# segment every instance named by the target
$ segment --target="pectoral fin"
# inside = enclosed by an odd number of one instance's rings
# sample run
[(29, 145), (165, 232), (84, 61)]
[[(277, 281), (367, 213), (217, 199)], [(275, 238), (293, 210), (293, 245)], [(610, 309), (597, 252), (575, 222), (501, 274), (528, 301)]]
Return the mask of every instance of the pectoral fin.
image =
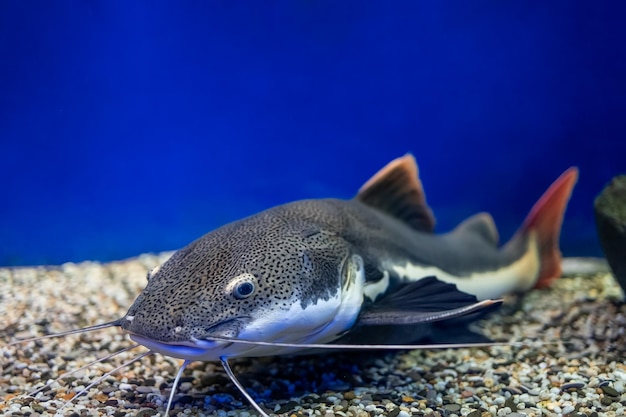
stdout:
[(361, 314), (358, 321), (358, 325), (404, 325), (426, 323), (447, 320), (485, 311), (501, 304), (501, 300), (485, 300), (480, 302), (473, 296), (458, 290), (455, 285), (442, 282), (433, 277), (427, 277), (416, 282), (401, 286), (395, 291), (372, 305)]
[(470, 314), (480, 312), (490, 307), (501, 305), (502, 300), (485, 300), (467, 306), (455, 309), (434, 312), (404, 311), (392, 310), (367, 312), (360, 316), (358, 323), (360, 325), (406, 325), (440, 321), (456, 318)]

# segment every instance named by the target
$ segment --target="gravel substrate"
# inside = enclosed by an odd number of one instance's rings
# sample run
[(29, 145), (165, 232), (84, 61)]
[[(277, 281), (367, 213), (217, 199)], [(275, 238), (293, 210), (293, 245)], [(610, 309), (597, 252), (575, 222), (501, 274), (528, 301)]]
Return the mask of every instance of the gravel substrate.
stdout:
[[(523, 346), (470, 349), (351, 353), (235, 360), (232, 368), (255, 398), (270, 411), (291, 416), (394, 417), (512, 416), (517, 417), (548, 415), (579, 416), (621, 416), (626, 414), (626, 308), (620, 288), (609, 274), (579, 262), (580, 274), (576, 274), (577, 263), (569, 260), (568, 275), (546, 290), (534, 291), (523, 298), (508, 298), (504, 307), (476, 325), (477, 330), (494, 340), (524, 342)], [(31, 397), (27, 394), (60, 375), (131, 344), (117, 328), (8, 346), (9, 341), (110, 321), (123, 315), (145, 283), (146, 271), (164, 261), (170, 254), (144, 255), (131, 260), (106, 264), (90, 263), (70, 264), (54, 267), (0, 269), (0, 367), (0, 409), (4, 415), (23, 416), (53, 415), (64, 405), (63, 416), (151, 416), (162, 412), (180, 361), (151, 354), (101, 382), (85, 394), (69, 402), (72, 396), (105, 372), (145, 351), (141, 347), (71, 375)], [(232, 385), (219, 364), (195, 362), (185, 371), (171, 415), (192, 415), (249, 416), (255, 414)]]

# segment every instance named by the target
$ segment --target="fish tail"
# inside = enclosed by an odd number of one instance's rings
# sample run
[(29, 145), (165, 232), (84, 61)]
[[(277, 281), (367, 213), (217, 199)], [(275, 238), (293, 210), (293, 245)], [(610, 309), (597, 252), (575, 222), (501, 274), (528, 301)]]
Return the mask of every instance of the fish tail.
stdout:
[(578, 177), (578, 171), (577, 167), (571, 167), (557, 178), (534, 205), (517, 234), (525, 239), (532, 238), (536, 239), (540, 266), (539, 274), (534, 286), (536, 288), (544, 288), (561, 275), (561, 253), (559, 247), (559, 240), (562, 223), (565, 211), (574, 186)]

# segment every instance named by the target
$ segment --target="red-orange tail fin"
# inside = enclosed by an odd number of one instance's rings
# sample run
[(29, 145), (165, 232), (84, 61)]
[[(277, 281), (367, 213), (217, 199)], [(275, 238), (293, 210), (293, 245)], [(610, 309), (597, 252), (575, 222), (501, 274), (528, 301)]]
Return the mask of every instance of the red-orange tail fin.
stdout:
[(571, 167), (558, 177), (535, 204), (521, 227), (520, 233), (525, 234), (534, 231), (537, 239), (540, 261), (540, 272), (534, 288), (544, 288), (561, 275), (561, 253), (559, 249), (559, 237), (565, 210), (578, 176), (578, 171), (577, 167)]

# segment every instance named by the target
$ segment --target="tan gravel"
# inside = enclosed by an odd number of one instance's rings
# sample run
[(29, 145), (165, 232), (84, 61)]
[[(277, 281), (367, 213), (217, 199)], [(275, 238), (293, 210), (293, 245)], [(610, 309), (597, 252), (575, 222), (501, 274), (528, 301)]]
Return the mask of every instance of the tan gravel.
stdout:
[[(471, 349), (333, 354), (287, 358), (246, 359), (234, 362), (234, 369), (253, 395), (269, 409), (285, 415), (334, 417), (411, 416), (447, 417), (462, 416), (618, 416), (626, 414), (626, 311), (621, 290), (608, 273), (581, 268), (585, 275), (576, 274), (576, 262), (568, 261), (570, 277), (561, 278), (548, 290), (534, 291), (523, 298), (510, 298), (499, 312), (476, 324), (476, 328), (494, 340), (524, 342), (524, 346)], [(65, 404), (61, 415), (149, 416), (161, 412), (180, 361), (154, 354), (101, 381), (86, 394), (69, 402), (72, 396), (104, 373), (146, 350), (140, 347), (54, 383), (33, 397), (26, 394), (61, 375), (131, 344), (117, 328), (8, 346), (12, 340), (72, 329), (113, 320), (123, 315), (145, 284), (146, 273), (170, 255), (145, 255), (125, 261), (102, 264), (90, 262), (50, 267), (0, 269), (0, 370), (0, 409), (4, 415), (27, 416), (52, 415)], [(219, 364), (195, 363), (185, 372), (172, 415), (236, 415), (244, 417), (254, 414), (226, 377)]]

